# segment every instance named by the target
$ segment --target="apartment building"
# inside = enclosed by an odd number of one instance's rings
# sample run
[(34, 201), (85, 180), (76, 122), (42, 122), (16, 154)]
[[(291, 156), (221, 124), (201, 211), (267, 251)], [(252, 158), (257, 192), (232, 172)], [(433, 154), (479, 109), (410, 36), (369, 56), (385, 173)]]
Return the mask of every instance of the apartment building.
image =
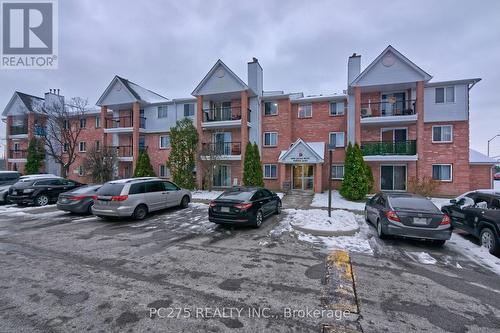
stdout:
[[(114, 77), (97, 102), (101, 112), (89, 116), (95, 119), (86, 124), (91, 127), (86, 141), (115, 147), (119, 160), (115, 177), (131, 177), (140, 151), (147, 150), (158, 176), (169, 178), (170, 174), (165, 164), (170, 152), (169, 132), (178, 120), (187, 117), (193, 120), (199, 135), (199, 155), (195, 172), (199, 188), (207, 181), (207, 165), (216, 169), (209, 173), (214, 186), (223, 188), (242, 184), (244, 150), (248, 142), (256, 142), (260, 149), (266, 187), (278, 190), (296, 189), (323, 192), (331, 181), (334, 188), (339, 188), (343, 179), (345, 151), (348, 142), (357, 143), (361, 146), (365, 160), (372, 169), (375, 181), (374, 190), (407, 191), (412, 179), (433, 179), (439, 181), (438, 194), (454, 195), (476, 188), (491, 188), (494, 160), (469, 148), (469, 111), (469, 93), (479, 78), (434, 82), (431, 76), (390, 45), (362, 71), (361, 56), (355, 54), (348, 59), (348, 72), (347, 85), (340, 94), (306, 96), (302, 93), (286, 93), (282, 91), (263, 91), (263, 69), (256, 58), (248, 63), (248, 78), (246, 83), (219, 59), (195, 87), (190, 98), (169, 99), (121, 77)], [(35, 117), (29, 107), (31, 102), (39, 103), (41, 98), (16, 93), (4, 112), (8, 129), (8, 168), (22, 167), (23, 153), (11, 153), (25, 149), (27, 141), (21, 141), (32, 136)], [(78, 160), (69, 176), (78, 180), (86, 175)], [(333, 154), (332, 179), (329, 179), (328, 149), (335, 147)], [(20, 112), (13, 104), (26, 107)], [(23, 130), (25, 138), (16, 133)]]

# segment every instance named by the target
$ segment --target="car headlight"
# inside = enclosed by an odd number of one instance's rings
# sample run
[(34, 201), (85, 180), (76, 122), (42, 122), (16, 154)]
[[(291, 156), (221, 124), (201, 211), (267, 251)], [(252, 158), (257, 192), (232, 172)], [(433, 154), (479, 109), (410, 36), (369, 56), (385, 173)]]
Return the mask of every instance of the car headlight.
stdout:
[(36, 190), (34, 189), (24, 189), (23, 192), (24, 193), (28, 194), (33, 192)]

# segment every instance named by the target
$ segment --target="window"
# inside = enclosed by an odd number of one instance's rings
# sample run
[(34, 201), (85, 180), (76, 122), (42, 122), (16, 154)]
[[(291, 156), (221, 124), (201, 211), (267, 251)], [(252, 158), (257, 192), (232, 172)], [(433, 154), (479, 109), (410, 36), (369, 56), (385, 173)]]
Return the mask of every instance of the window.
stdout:
[(277, 165), (275, 164), (265, 164), (264, 167), (264, 178), (267, 179), (276, 179), (277, 177)]
[(130, 186), (129, 193), (127, 194), (131, 195), (134, 194), (138, 194), (145, 193), (145, 183), (135, 183)]
[(333, 102), (331, 103), (330, 104), (330, 116), (333, 116), (344, 115), (344, 103), (340, 102)]
[(191, 117), (195, 115), (195, 104), (189, 103), (191, 104), (184, 104), (184, 117)]
[(169, 178), (170, 176), (170, 169), (166, 167), (167, 166), (163, 164), (159, 166), (159, 177), (164, 178)]
[(264, 105), (264, 115), (267, 116), (273, 116), (278, 114), (278, 103), (276, 102), (265, 102)]
[(20, 149), (20, 144), (18, 143), (14, 143), (14, 151), (19, 151)]
[(157, 181), (153, 181), (151, 182), (147, 182), (146, 185), (146, 192), (160, 192), (164, 191), (164, 187), (163, 182)]
[(336, 147), (345, 147), (345, 137), (344, 132), (331, 132), (329, 141), (330, 145), (332, 145)]
[(278, 137), (278, 133), (274, 132), (267, 132), (265, 133), (264, 134), (264, 146), (269, 147), (273, 147), (277, 146)]
[(85, 175), (84, 167), (80, 165), (78, 168), (78, 175), (81, 177)]
[(68, 143), (64, 143), (63, 146), (63, 152), (68, 152)]
[(162, 105), (164, 106), (158, 106), (157, 109), (158, 114), (158, 118), (165, 118), (167, 117), (168, 109), (166, 105)]
[(95, 117), (95, 128), (100, 128), (100, 115), (96, 116)]
[(436, 165), (432, 165), (432, 177), (434, 180), (445, 181), (452, 181), (452, 165), (450, 164), (434, 164)]
[(439, 104), (446, 103), (454, 103), (455, 101), (455, 91), (454, 86), (449, 86), (451, 87), (443, 87), (435, 88), (435, 103)]
[(166, 191), (176, 191), (180, 189), (174, 184), (170, 182), (166, 181), (164, 183), (164, 187)]
[(80, 128), (86, 128), (86, 118), (80, 118)]
[(312, 117), (312, 105), (310, 104), (302, 104), (304, 105), (299, 105), (298, 110), (298, 118), (308, 118)]
[(96, 140), (95, 143), (95, 149), (98, 153), (101, 149), (101, 145), (99, 140)]
[(162, 149), (166, 149), (170, 148), (170, 139), (169, 135), (161, 135), (159, 141), (159, 148)]
[(86, 142), (83, 141), (79, 143), (79, 152), (86, 152)]
[(335, 179), (340, 180), (344, 178), (344, 165), (332, 165), (332, 179)]
[(452, 142), (453, 140), (452, 129), (452, 125), (443, 125), (439, 126), (433, 126), (432, 129), (432, 142)]

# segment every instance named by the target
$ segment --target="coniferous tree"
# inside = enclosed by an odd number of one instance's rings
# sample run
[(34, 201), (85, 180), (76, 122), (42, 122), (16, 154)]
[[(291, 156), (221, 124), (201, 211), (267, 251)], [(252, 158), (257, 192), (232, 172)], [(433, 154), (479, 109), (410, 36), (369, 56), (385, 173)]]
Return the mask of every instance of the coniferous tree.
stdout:
[(255, 177), (254, 184), (252, 185), (263, 187), (264, 185), (263, 171), (260, 159), (260, 156), (259, 149), (256, 143), (255, 144), (254, 142), (253, 147), (254, 153), (253, 151), (254, 158), (253, 162), (254, 162), (255, 173)]
[(29, 142), (27, 153), (27, 161), (25, 167), (25, 172), (27, 175), (31, 174), (35, 174), (39, 173), (43, 161), (45, 157), (45, 153), (43, 145), (40, 141), (33, 137)]
[(369, 192), (371, 188), (370, 184), (373, 184), (373, 180), (370, 178), (371, 170), (367, 171), (368, 166), (364, 161), (361, 149), (357, 143), (353, 146), (350, 142), (346, 151), (344, 177), (340, 193), (342, 196), (350, 200), (359, 200), (364, 199)]
[[(169, 159), (166, 164), (172, 174), (173, 181), (181, 187), (194, 190), (196, 182), (193, 172), (195, 165), (195, 161), (198, 142), (198, 133), (192, 122), (188, 117), (176, 122), (176, 126), (171, 129), (170, 133), (171, 151), (169, 157)], [(202, 172), (202, 170), (197, 170), (197, 172)]]
[(135, 168), (133, 177), (155, 177), (156, 175), (150, 162), (150, 159), (148, 154), (146, 150), (141, 150), (139, 154), (138, 160)]
[(253, 145), (249, 142), (248, 141), (245, 151), (244, 161), (243, 180), (243, 185), (248, 186), (252, 186), (255, 179), (254, 162), (253, 163), (254, 157), (254, 152)]

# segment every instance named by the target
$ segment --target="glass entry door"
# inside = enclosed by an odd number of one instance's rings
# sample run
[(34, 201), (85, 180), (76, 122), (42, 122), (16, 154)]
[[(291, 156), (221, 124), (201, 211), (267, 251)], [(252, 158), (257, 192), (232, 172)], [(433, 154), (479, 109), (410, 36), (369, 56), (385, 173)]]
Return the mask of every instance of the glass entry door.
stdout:
[(406, 169), (406, 165), (382, 165), (381, 168), (381, 174), (380, 185), (382, 191), (406, 191), (406, 175), (407, 171)]
[(310, 164), (298, 164), (292, 166), (293, 177), (293, 181), (292, 188), (300, 190), (313, 190), (314, 184), (314, 165)]
[(221, 165), (215, 168), (214, 174), (213, 185), (216, 187), (230, 187), (231, 185), (230, 166), (226, 165)]
[(402, 115), (404, 110), (405, 102), (405, 93), (403, 92), (401, 93), (382, 94), (381, 98), (382, 104), (382, 116)]

